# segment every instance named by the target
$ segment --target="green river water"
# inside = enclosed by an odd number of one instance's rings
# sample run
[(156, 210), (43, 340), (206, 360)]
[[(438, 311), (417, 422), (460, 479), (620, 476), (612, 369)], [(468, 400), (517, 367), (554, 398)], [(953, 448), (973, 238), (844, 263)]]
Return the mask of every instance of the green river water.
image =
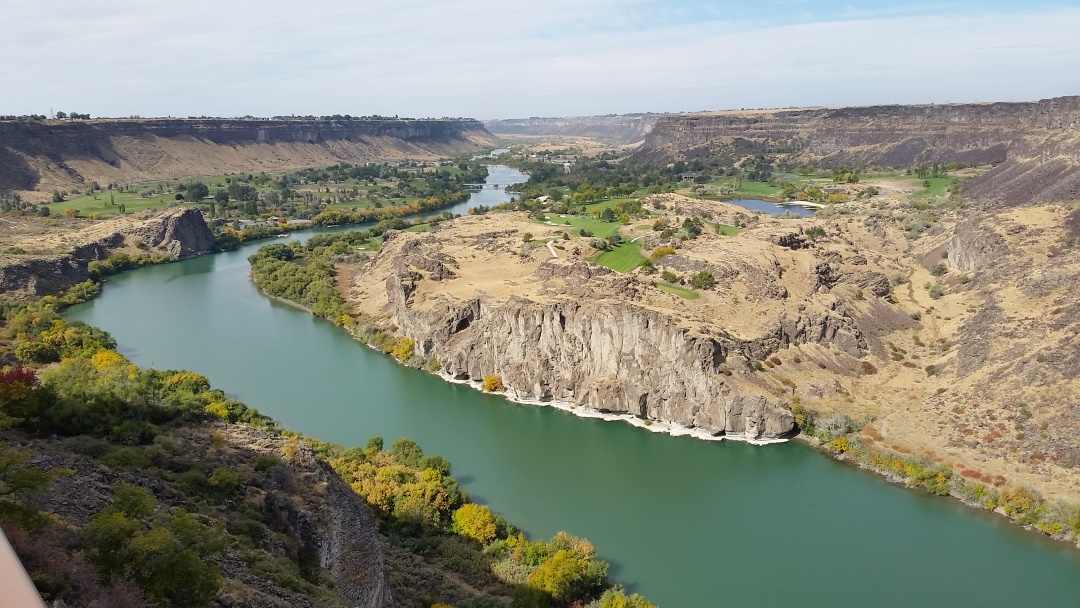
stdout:
[(554, 409), (517, 405), (394, 363), (388, 357), (361, 346), (331, 324), (262, 297), (249, 280), (247, 259), (264, 241), (236, 251), (132, 271), (110, 279), (99, 299), (69, 309), (68, 315), (112, 332), (122, 352), (139, 365), (192, 370), (207, 375), (215, 386), (278, 419), (283, 426), (347, 446), (363, 443), (371, 435), (411, 437), (429, 453), (440, 453), (453, 463), (453, 473), (476, 500), (490, 505), (535, 536), (549, 536), (562, 529), (589, 538), (612, 565), (612, 578), (665, 607), (871, 606), (1030, 607), (1080, 605), (1080, 551), (1020, 529), (998, 517), (894, 485), (878, 477), (837, 462), (799, 443), (755, 447), (736, 442), (707, 442), (658, 434), (622, 423), (580, 418)]

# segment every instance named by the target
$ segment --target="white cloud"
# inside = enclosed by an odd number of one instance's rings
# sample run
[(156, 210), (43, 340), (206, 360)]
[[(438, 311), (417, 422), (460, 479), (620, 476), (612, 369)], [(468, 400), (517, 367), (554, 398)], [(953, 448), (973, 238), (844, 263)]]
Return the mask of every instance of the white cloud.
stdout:
[(494, 117), (789, 106), (1025, 99), (1080, 93), (1080, 8), (1020, 13), (942, 13), (931, 16), (846, 14), (844, 20), (770, 26), (725, 20), (715, 9), (658, 11), (650, 0), (551, 0), (541, 3), (507, 3), (495, 0), (369, 2), (330, 0), (296, 3), (279, 0), (191, 0), (182, 4), (138, 0), (25, 2), (0, 1), (0, 13), (8, 27), (0, 45), (0, 113), (46, 112), (49, 107), (98, 115), (393, 114), (420, 116), (460, 115)]

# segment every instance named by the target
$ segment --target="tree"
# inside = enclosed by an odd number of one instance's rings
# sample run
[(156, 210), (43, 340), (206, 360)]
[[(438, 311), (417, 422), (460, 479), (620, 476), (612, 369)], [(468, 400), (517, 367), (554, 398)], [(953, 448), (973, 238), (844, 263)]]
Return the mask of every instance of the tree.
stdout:
[(392, 442), (390, 451), (396, 462), (403, 465), (415, 468), (419, 467), (423, 456), (423, 452), (420, 446), (415, 442), (405, 437), (399, 437)]
[(535, 570), (529, 577), (526, 584), (530, 587), (545, 592), (557, 601), (566, 602), (571, 599), (571, 592), (576, 582), (580, 579), (587, 569), (587, 562), (566, 550), (559, 550)]
[(658, 608), (653, 604), (649, 603), (645, 598), (637, 594), (627, 596), (624, 590), (617, 588), (607, 590), (600, 598), (598, 608)]
[(601, 214), (600, 219), (605, 222), (614, 222), (616, 218), (615, 214), (609, 206), (603, 210)]
[(691, 280), (691, 286), (697, 289), (709, 289), (715, 285), (716, 281), (711, 272), (705, 271), (700, 271), (693, 276)]
[(491, 542), (496, 537), (496, 527), (494, 518), (489, 507), (468, 503), (456, 510), (452, 517), (455, 531), (460, 535), (471, 540), (484, 544)]
[(186, 190), (186, 199), (193, 201), (199, 201), (209, 196), (209, 187), (201, 182), (195, 182), (187, 185)]
[(55, 115), (56, 119), (61, 120), (68, 118), (66, 113), (62, 111), (58, 111)]

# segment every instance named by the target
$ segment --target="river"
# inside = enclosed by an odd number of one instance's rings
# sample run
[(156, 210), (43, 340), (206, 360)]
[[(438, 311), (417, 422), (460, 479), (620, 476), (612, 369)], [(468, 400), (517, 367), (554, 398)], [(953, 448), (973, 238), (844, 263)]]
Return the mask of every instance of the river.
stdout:
[[(208, 376), (213, 384), (279, 420), (284, 426), (345, 446), (361, 444), (371, 435), (411, 437), (429, 453), (440, 453), (453, 463), (453, 473), (477, 501), (489, 504), (533, 535), (547, 537), (562, 529), (590, 539), (613, 565), (611, 577), (667, 608), (710, 606), (770, 607), (777, 606), (1076, 606), (1080, 592), (1080, 551), (1018, 528), (998, 517), (894, 485), (876, 476), (837, 462), (797, 442), (763, 447), (671, 437), (621, 423), (581, 418), (549, 408), (517, 405), (400, 365), (357, 343), (333, 325), (261, 296), (250, 282), (246, 258), (266, 241), (245, 245), (241, 250), (127, 272), (110, 279), (99, 299), (68, 309), (67, 315), (112, 332), (124, 354), (139, 365), (193, 370)], [(483, 190), (467, 205), (492, 204), (509, 198), (503, 191)], [(492, 167), (489, 183), (523, 181), (505, 168)], [(318, 230), (291, 235), (302, 239)]]
[(755, 199), (748, 199), (740, 198), (723, 201), (726, 203), (743, 207), (751, 211), (759, 211), (769, 215), (778, 215), (793, 214), (799, 217), (809, 217), (815, 215), (815, 209), (795, 203), (777, 203)]

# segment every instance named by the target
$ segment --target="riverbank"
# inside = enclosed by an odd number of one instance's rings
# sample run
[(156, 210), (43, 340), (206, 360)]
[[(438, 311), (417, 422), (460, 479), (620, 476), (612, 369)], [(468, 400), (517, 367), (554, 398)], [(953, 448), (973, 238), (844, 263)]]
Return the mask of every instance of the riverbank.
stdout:
[(499, 396), (513, 403), (541, 407), (548, 407), (583, 418), (599, 419), (608, 422), (620, 421), (651, 432), (665, 434), (675, 437), (685, 436), (705, 441), (737, 441), (757, 446), (761, 446), (787, 442), (788, 438), (764, 439), (735, 434), (715, 435), (703, 430), (684, 426), (673, 422), (646, 420), (630, 415), (605, 412), (567, 401), (553, 400), (539, 400), (523, 397), (513, 389), (506, 389), (502, 391), (484, 391), (481, 382), (456, 378), (449, 374), (441, 371), (433, 373), (447, 382), (466, 386), (481, 392)]

